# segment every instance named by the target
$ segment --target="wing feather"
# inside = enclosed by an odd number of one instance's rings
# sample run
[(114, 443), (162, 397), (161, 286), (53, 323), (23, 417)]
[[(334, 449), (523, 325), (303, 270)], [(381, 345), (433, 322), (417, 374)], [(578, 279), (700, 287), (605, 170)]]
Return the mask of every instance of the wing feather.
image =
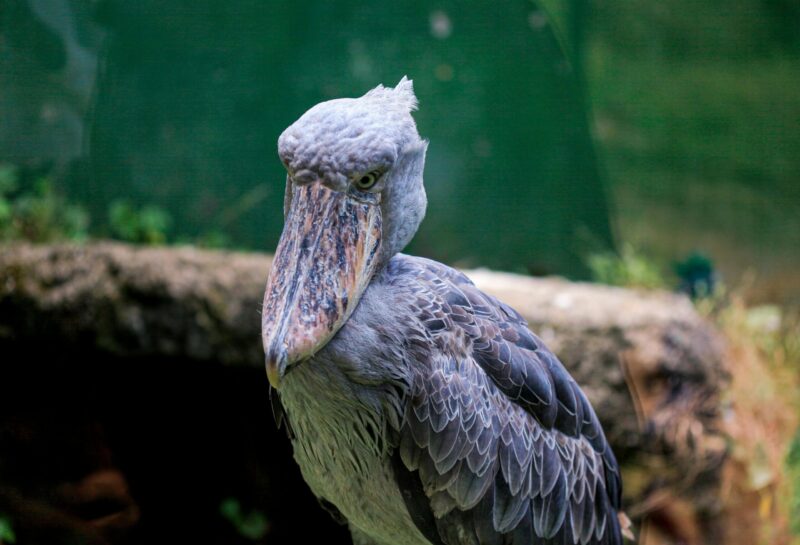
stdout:
[(439, 541), (445, 544), (531, 544), (536, 536), (536, 543), (574, 545), (622, 544), (616, 513), (620, 506), (621, 485), (617, 463), (588, 400), (560, 362), (528, 328), (526, 322), (514, 309), (479, 291), (464, 275), (437, 262), (397, 255), (390, 263), (390, 273), (403, 283), (419, 310), (417, 319), (425, 331), (409, 331), (413, 375), (399, 436), (397, 465), (416, 479), (416, 489), (404, 476), (398, 480), (413, 519), (423, 521), (425, 536), (431, 532), (430, 511)]

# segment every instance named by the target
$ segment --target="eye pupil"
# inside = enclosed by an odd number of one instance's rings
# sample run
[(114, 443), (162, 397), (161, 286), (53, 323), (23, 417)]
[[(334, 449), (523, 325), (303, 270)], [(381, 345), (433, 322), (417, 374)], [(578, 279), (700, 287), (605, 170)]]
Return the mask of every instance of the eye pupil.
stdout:
[(361, 189), (368, 189), (372, 187), (376, 182), (378, 178), (378, 174), (371, 172), (366, 174), (359, 178), (357, 182), (357, 186)]

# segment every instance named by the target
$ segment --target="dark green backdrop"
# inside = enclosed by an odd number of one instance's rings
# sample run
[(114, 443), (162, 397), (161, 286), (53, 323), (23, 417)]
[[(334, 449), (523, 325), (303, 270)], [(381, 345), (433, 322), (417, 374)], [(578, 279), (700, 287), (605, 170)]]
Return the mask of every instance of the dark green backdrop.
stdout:
[[(412, 250), (452, 263), (583, 276), (583, 254), (611, 245), (607, 205), (590, 139), (582, 94), (546, 14), (529, 0), (493, 2), (419, 1), (367, 2), (316, 2), (108, 0), (95, 4), (64, 0), (39, 0), (72, 14), (72, 25), (84, 32), (51, 32), (65, 44), (71, 40), (96, 53), (97, 79), (87, 103), (80, 168), (65, 169), (70, 196), (88, 205), (93, 217), (103, 222), (109, 203), (119, 198), (166, 207), (174, 219), (173, 234), (190, 238), (211, 232), (226, 234), (232, 244), (259, 249), (273, 249), (282, 225), (283, 173), (274, 148), (279, 133), (314, 103), (339, 96), (358, 96), (379, 83), (394, 85), (404, 74), (413, 79), (421, 105), (417, 118), (421, 135), (430, 139), (426, 180), (430, 204), (427, 218)], [(64, 76), (66, 64), (41, 71)], [(36, 11), (20, 9), (21, 16), (41, 21)]]

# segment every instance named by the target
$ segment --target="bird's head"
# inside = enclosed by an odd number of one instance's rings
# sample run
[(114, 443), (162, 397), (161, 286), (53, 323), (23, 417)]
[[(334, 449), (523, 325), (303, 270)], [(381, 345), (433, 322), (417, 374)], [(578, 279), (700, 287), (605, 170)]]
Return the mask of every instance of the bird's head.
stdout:
[(373, 275), (411, 240), (424, 216), (426, 201), (422, 178), (427, 142), (420, 138), (411, 114), (417, 104), (411, 81), (403, 78), (395, 88), (377, 87), (360, 98), (331, 100), (314, 106), (283, 132), (278, 141), (278, 152), (287, 172), (284, 212), (285, 224), (275, 255), (263, 302), (262, 335), (268, 376), (272, 385), (277, 387), (290, 366), (311, 357), (331, 339), (351, 314)]

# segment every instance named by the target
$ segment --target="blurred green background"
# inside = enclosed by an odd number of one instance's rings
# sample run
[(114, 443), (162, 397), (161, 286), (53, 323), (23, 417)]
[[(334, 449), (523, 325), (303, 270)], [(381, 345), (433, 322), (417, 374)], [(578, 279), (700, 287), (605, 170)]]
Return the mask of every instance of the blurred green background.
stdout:
[(184, 243), (271, 251), (282, 225), (283, 172), (274, 149), (279, 133), (314, 103), (339, 96), (358, 96), (379, 83), (394, 85), (405, 73), (414, 80), (421, 107), (417, 117), (421, 134), (431, 140), (426, 178), (430, 204), (427, 220), (410, 250), (456, 264), (633, 284), (676, 286), (696, 273), (742, 287), (752, 301), (800, 302), (800, 25), (800, 3), (790, 0), (624, 2), (620, 0), (563, 0), (484, 2), (438, 1), (331, 2), (58, 0), (2, 0), (0, 32), (0, 237), (42, 240), (109, 236), (138, 243)]

